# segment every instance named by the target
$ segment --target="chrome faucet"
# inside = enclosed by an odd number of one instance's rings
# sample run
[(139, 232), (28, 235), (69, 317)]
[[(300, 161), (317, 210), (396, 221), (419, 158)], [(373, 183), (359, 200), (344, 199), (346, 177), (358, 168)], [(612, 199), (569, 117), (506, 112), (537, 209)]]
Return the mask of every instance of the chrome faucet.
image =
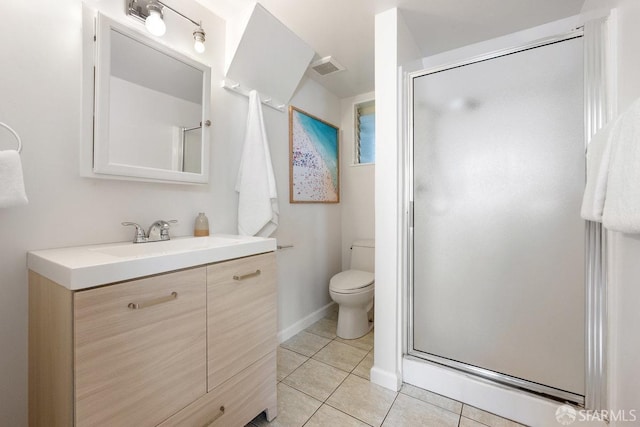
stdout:
[(123, 226), (135, 226), (135, 235), (133, 243), (141, 243), (170, 240), (169, 230), (170, 228), (170, 223), (177, 223), (177, 220), (171, 220), (167, 221), (161, 220), (156, 220), (149, 228), (148, 233), (145, 234), (144, 229), (139, 224), (131, 222), (121, 222)]

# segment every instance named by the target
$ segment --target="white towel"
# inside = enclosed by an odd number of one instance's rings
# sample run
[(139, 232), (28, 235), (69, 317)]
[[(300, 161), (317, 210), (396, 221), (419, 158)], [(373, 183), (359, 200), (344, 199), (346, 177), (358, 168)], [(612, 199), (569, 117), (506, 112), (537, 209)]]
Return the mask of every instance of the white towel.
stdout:
[(612, 134), (612, 148), (605, 202), (603, 214), (603, 225), (608, 229), (625, 233), (640, 233), (640, 99), (637, 99), (622, 115), (617, 122)]
[[(588, 146), (586, 159), (587, 165), (587, 176), (581, 211), (581, 217), (586, 220), (602, 222), (602, 214), (604, 208), (608, 177), (609, 171), (612, 135), (614, 132), (615, 122), (610, 122), (594, 134)], [(620, 128), (616, 128), (616, 132)]]
[(7, 150), (5, 151), (0, 151), (0, 208), (4, 208), (23, 205), (29, 203), (25, 192), (22, 167), (19, 153), (15, 150)]
[(270, 235), (277, 229), (279, 212), (278, 208), (276, 184), (263, 117), (261, 104), (258, 93), (254, 90), (249, 94), (249, 107), (246, 132), (242, 156), (235, 189), (239, 193), (238, 216), (238, 232), (242, 235), (256, 235), (265, 237)]

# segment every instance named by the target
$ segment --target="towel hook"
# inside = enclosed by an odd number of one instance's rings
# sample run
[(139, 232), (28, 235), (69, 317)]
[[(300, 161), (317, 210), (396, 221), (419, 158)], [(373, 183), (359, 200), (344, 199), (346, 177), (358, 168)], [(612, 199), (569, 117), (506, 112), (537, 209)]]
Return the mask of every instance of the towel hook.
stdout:
[(0, 122), (0, 126), (4, 127), (5, 128), (11, 132), (15, 137), (18, 143), (18, 147), (17, 149), (18, 153), (20, 153), (22, 149), (22, 143), (20, 138), (16, 131), (13, 129), (8, 125), (2, 122)]

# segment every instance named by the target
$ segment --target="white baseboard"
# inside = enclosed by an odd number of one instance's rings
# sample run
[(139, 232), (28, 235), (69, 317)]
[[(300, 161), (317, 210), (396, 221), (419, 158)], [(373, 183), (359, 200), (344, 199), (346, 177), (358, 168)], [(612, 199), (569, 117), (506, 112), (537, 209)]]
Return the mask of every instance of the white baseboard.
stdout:
[(278, 332), (278, 342), (281, 343), (285, 341), (294, 336), (308, 327), (319, 320), (327, 316), (331, 311), (335, 304), (335, 302), (331, 302), (290, 326)]
[(402, 382), (399, 374), (393, 373), (379, 368), (375, 366), (370, 370), (370, 381), (373, 383), (394, 391), (399, 391), (402, 384)]

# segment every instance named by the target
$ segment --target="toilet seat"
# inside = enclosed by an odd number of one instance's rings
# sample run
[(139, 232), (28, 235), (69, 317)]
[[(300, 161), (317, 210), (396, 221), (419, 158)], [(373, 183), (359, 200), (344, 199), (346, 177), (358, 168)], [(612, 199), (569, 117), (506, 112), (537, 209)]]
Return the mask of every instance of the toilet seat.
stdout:
[(358, 270), (347, 270), (333, 276), (330, 281), (330, 290), (336, 293), (345, 294), (364, 292), (374, 285), (374, 273)]

